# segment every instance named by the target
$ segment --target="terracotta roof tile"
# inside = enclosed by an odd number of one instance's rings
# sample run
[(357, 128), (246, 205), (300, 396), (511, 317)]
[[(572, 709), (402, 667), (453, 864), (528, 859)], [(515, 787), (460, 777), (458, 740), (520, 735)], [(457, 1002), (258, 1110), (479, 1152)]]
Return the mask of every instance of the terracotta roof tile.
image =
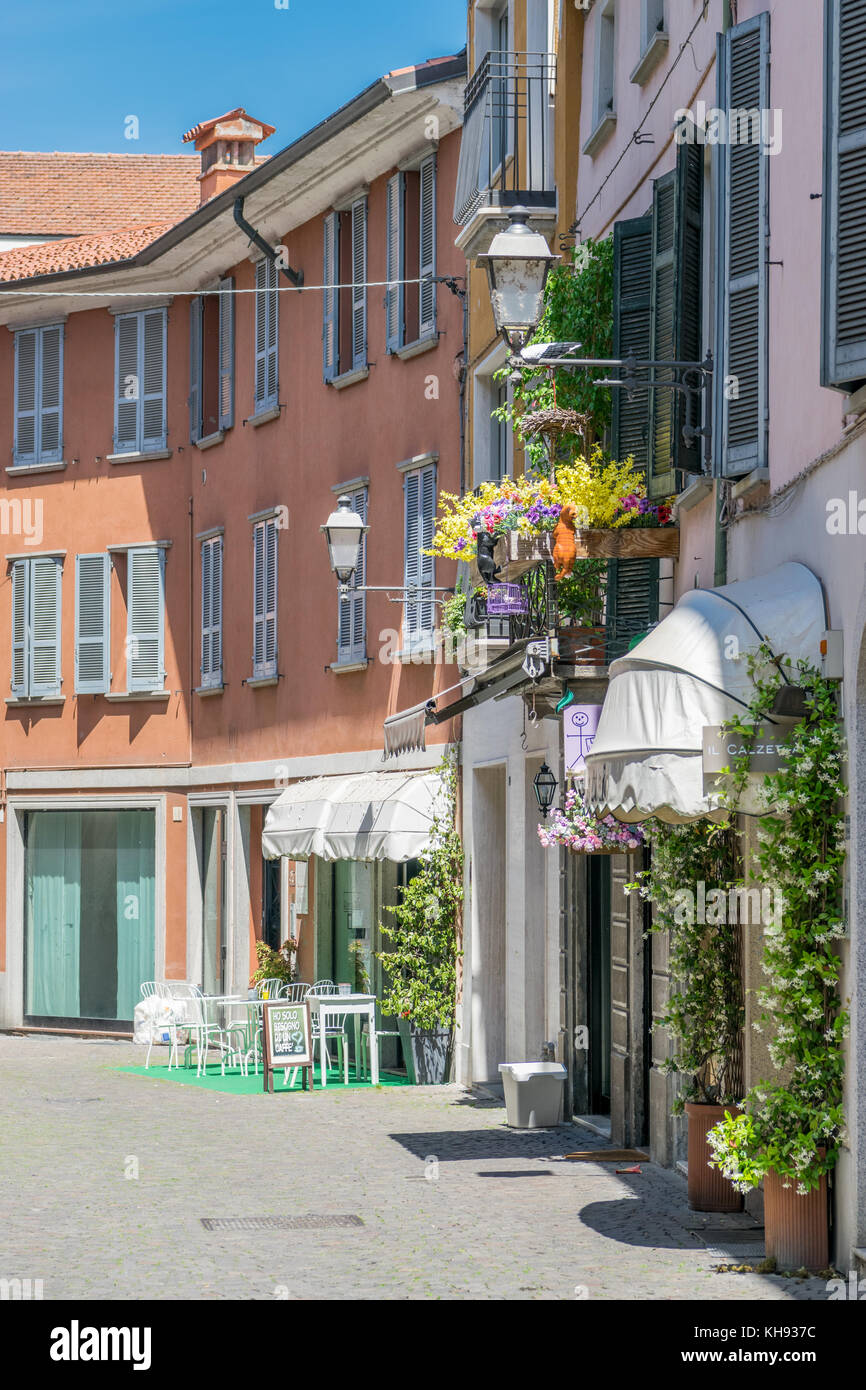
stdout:
[(157, 220), (179, 221), (198, 208), (200, 160), (197, 155), (150, 155), (144, 154), (0, 152), (0, 235), (85, 235), (150, 224)]
[(22, 280), (37, 276), (125, 261), (144, 249), (175, 224), (175, 218), (98, 235), (74, 237), (8, 250), (0, 254), (0, 283)]

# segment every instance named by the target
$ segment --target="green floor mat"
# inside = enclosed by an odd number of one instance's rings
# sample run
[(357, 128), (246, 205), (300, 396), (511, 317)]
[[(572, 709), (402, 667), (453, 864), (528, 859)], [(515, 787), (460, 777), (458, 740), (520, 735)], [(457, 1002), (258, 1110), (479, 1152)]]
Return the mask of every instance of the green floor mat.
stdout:
[[(221, 1075), (218, 1063), (210, 1063), (206, 1076), (197, 1076), (195, 1068), (173, 1067), (169, 1069), (167, 1065), (131, 1066), (116, 1068), (122, 1072), (233, 1094), (265, 1094), (261, 1067), (257, 1077), (251, 1068), (248, 1076), (244, 1077), (237, 1068), (226, 1072), (225, 1076)], [(329, 1074), (327, 1092), (350, 1089), (373, 1090), (370, 1080), (356, 1074), (354, 1068), (350, 1067), (348, 1089), (343, 1082), (342, 1073), (333, 1068)], [(303, 1091), (302, 1075), (298, 1072), (294, 1087), (283, 1086), (283, 1071), (279, 1070), (274, 1073), (274, 1094), (297, 1094)], [(380, 1087), (406, 1086), (410, 1084), (405, 1075), (380, 1072)], [(315, 1089), (320, 1091), (320, 1067), (315, 1066)]]

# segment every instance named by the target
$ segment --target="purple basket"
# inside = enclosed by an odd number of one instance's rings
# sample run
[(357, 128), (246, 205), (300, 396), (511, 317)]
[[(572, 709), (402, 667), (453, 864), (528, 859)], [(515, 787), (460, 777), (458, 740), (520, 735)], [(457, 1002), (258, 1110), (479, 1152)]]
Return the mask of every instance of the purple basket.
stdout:
[(521, 585), (508, 583), (490, 583), (488, 587), (487, 602), (487, 610), (488, 616), (510, 616), (528, 613), (528, 599), (525, 591)]

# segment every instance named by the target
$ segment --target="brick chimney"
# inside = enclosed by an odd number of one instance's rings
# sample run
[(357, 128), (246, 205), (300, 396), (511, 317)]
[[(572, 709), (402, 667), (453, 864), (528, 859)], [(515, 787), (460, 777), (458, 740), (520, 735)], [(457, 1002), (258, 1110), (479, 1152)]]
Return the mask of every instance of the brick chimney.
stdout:
[(200, 204), (203, 204), (243, 177), (255, 167), (255, 152), (257, 145), (274, 133), (275, 128), (248, 116), (242, 107), (200, 124), (183, 134), (183, 142), (194, 142), (196, 150), (201, 151), (201, 172), (198, 176), (200, 187)]

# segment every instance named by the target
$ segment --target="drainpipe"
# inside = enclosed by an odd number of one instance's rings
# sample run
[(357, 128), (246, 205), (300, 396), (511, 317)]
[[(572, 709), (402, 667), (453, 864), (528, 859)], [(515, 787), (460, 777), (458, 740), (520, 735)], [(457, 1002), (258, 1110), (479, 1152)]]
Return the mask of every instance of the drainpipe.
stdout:
[[(243, 216), (244, 200), (243, 196), (238, 196), (235, 200), (233, 209), (234, 221), (249, 238), (273, 264), (279, 259), (276, 250), (267, 241)], [(294, 287), (300, 289), (303, 285), (303, 271), (296, 271), (289, 267), (283, 265), (280, 258), (279, 268)]]
[(465, 291), (462, 298), (463, 320), (463, 359), (460, 374), (460, 458), (459, 491), (461, 497), (465, 495), (466, 489), (466, 411), (467, 383), (469, 372), (468, 342), (469, 332), (469, 276), (467, 272)]

